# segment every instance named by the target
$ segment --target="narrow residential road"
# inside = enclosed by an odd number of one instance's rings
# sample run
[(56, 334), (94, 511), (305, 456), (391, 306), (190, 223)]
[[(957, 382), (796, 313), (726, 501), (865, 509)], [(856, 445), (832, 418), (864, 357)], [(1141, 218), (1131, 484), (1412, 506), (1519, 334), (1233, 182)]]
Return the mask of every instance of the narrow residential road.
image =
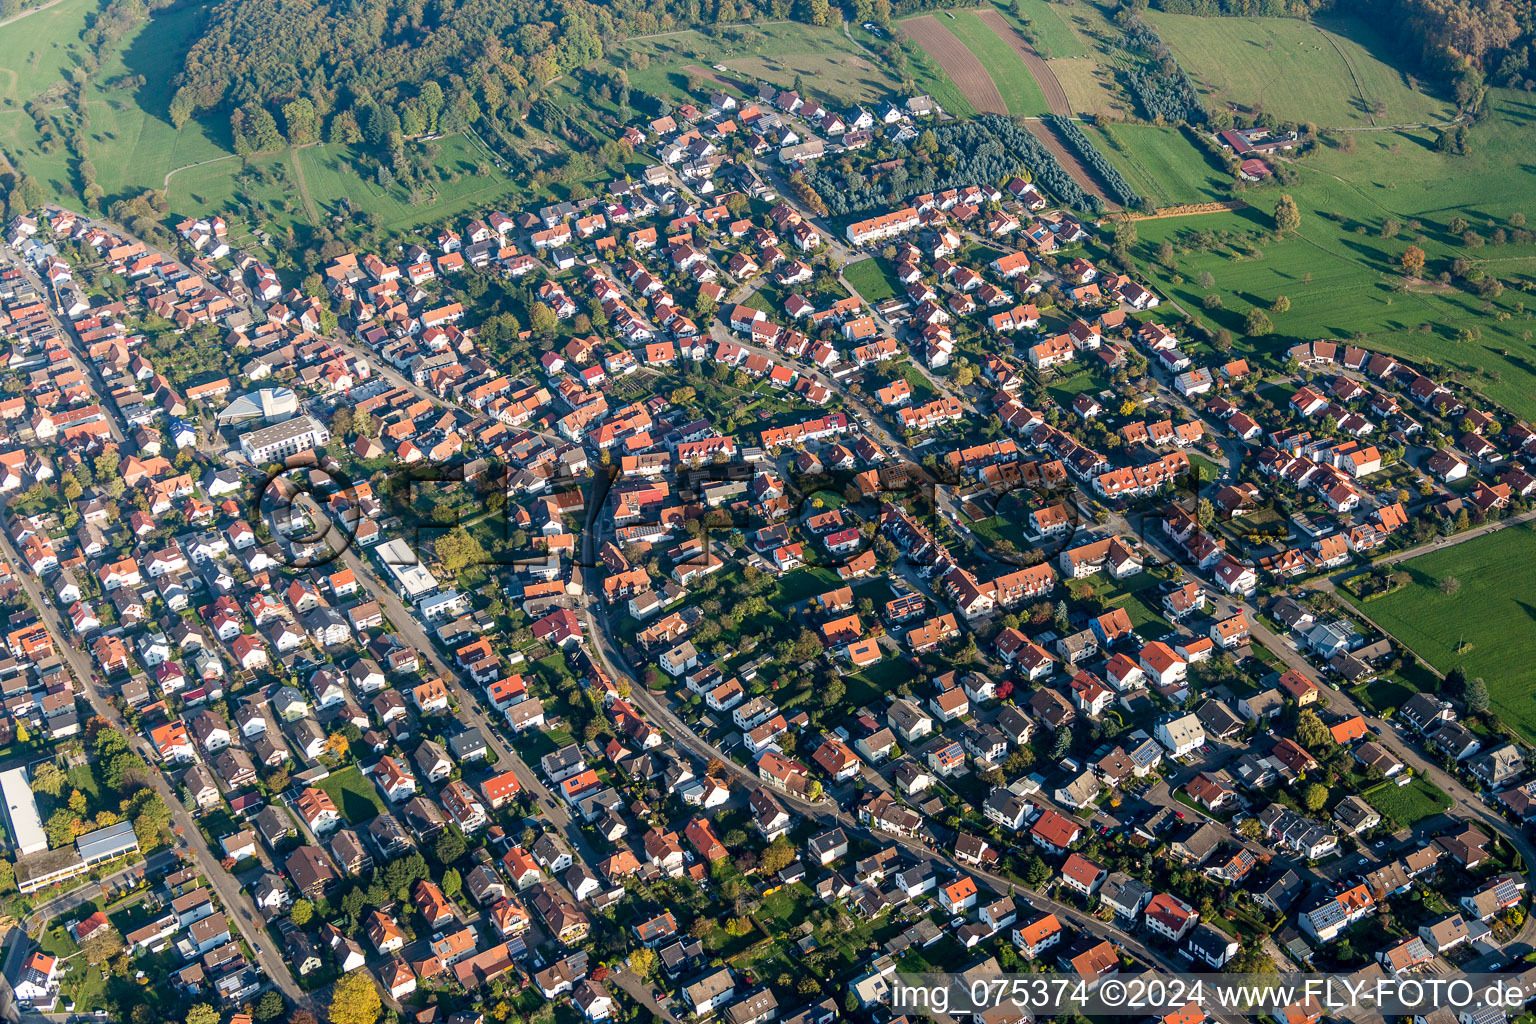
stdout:
[[(211, 849), (159, 765), (157, 754), (126, 722), (93, 681), (93, 664), (50, 596), (43, 593), (36, 578), (25, 567), (7, 532), (0, 530), (0, 551), (18, 570), (16, 575), (53, 639), (56, 650), (69, 667), (94, 714), (108, 721), (113, 729), (124, 734), (149, 764), (148, 782), (169, 809), (182, 848), (189, 848), (199, 869), (204, 873), (234, 923), (252, 948), (257, 964), (270, 981), (297, 1007), (314, 1010), (313, 999), (299, 987), (242, 886), (224, 870), (219, 856)], [(51, 308), (49, 313), (73, 357), (92, 383), (95, 400), (100, 404), (115, 439), (121, 441), (124, 435), (115, 410), (104, 403), (101, 377), (94, 365), (84, 358), (72, 329), (59, 321)], [(22, 266), (44, 295), (53, 293), (9, 247), (5, 251)]]
[[(814, 802), (764, 785), (754, 772), (738, 764), (699, 735), (671, 711), (666, 698), (648, 691), (620, 654), (607, 628), (607, 616), (595, 595), (602, 592), (597, 568), (587, 568), (583, 616), (590, 649), (613, 677), (629, 680), (632, 701), (673, 737), (674, 742), (702, 760), (716, 760), (748, 790), (762, 788), (790, 810), (828, 829), (838, 828), (899, 845), (920, 861), (942, 867), (946, 873), (968, 874), (998, 895), (1012, 895), (1041, 912), (1053, 913), (1064, 923), (1100, 938), (1107, 939), (1149, 966), (1158, 966), (1174, 974), (1189, 972), (1190, 966), (1157, 947), (1147, 945), (1128, 932), (1047, 897), (1021, 891), (1017, 884), (999, 875), (960, 862), (924, 839), (867, 828), (829, 797)], [(583, 533), (584, 562), (595, 566), (597, 503), (589, 502), (587, 529)], [(1225, 1024), (1240, 1024), (1233, 1018), (1217, 1017)], [(1029, 917), (1027, 906), (1021, 910), (1020, 918)]]
[[(1441, 768), (1422, 752), (1418, 738), (1393, 720), (1382, 719), (1356, 702), (1347, 692), (1324, 685), (1321, 689), (1322, 704), (1329, 712), (1344, 717), (1359, 715), (1370, 729), (1387, 741), (1398, 757), (1420, 777), (1428, 780), (1452, 798), (1454, 810), (1497, 833), (1520, 854), (1528, 877), (1536, 877), (1536, 848), (1521, 828), (1513, 825), (1454, 776)], [(1274, 653), (1287, 666), (1316, 681), (1321, 673), (1289, 640), (1276, 634), (1260, 620), (1258, 610), (1252, 602), (1227, 595), (1208, 577), (1192, 571), (1193, 566), (1183, 565), (1186, 575), (1202, 583), (1212, 596), (1213, 615), (1221, 619), (1242, 610), (1248, 622), (1252, 640)], [(1528, 917), (1516, 940), (1536, 945), (1536, 914)], [(1171, 549), (1155, 529), (1137, 534), (1171, 558)]]
[[(221, 858), (212, 850), (161, 769), (155, 752), (123, 719), (114, 706), (100, 694), (92, 681), (92, 666), (53, 603), (42, 592), (30, 572), (18, 571), (16, 575), (52, 636), (57, 651), (71, 669), (94, 713), (108, 721), (113, 729), (129, 737), (135, 749), (149, 762), (148, 782), (169, 809), (182, 845), (189, 848), (198, 866), (254, 952), (258, 964), (267, 977), (292, 1004), (313, 1011), (317, 1009), (310, 996), (297, 985), (285, 959), (268, 933), (247, 892), (222, 867)], [(12, 565), (24, 566), (7, 533), (0, 530), (0, 551)]]
[[(456, 717), (466, 725), (479, 728), (488, 746), (497, 756), (496, 768), (513, 770), (521, 785), (539, 802), (539, 815), (550, 821), (561, 831), (576, 853), (590, 865), (597, 863), (589, 844), (567, 806), (546, 787), (538, 775), (501, 736), (498, 726), (487, 716), (476, 694), (466, 687), (459, 672), (439, 654), (434, 639), (428, 635), (413, 609), (406, 606), (376, 568), (353, 548), (349, 546), (341, 555), (342, 562), (360, 579), (367, 581), (367, 589), (383, 608), (391, 624), (447, 684), (458, 705)], [(307, 494), (299, 497), (300, 506), (318, 521), (325, 517)]]
[(56, 289), (36, 273), (35, 269), (13, 249), (5, 247), (5, 253), (17, 267), (21, 268), (29, 283), (48, 299), (46, 303), (48, 317), (70, 354), (90, 383), (94, 399), (100, 406), (113, 438), (117, 443), (122, 444), (125, 439), (116, 410), (103, 396), (107, 394), (104, 380), (97, 366), (85, 357), (72, 324), (59, 316)]

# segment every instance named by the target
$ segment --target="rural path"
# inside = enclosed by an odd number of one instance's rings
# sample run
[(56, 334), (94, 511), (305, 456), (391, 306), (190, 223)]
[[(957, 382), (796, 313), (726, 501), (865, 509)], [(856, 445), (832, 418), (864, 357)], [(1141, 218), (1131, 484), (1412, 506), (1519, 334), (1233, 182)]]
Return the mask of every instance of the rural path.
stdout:
[(1446, 537), (1441, 538), (1376, 559), (1375, 564), (1393, 564), (1446, 548), (1455, 546), (1500, 530), (1516, 526), (1536, 519), (1536, 509), (1506, 519), (1489, 522), (1477, 527)]
[(162, 191), (168, 195), (171, 178), (178, 173), (200, 167), (238, 158), (236, 154), (227, 154), (221, 156), (173, 168), (164, 175), (162, 186)]
[(1033, 47), (1005, 18), (997, 9), (976, 10), (977, 17), (986, 24), (1005, 42), (1011, 46), (1020, 57), (1040, 87), (1050, 112), (1060, 116), (1070, 116), (1071, 109), (1063, 87), (1047, 63)]
[(296, 184), (307, 216), (312, 225), (318, 226), (321, 222), (319, 210), (309, 190), (303, 171), (299, 151), (307, 146), (298, 146), (289, 148), (288, 155), (294, 171)]
[(1448, 121), (1440, 122), (1427, 122), (1407, 124), (1378, 125), (1346, 127), (1331, 127), (1326, 130), (1332, 132), (1385, 132), (1409, 130), (1440, 129), (1451, 127), (1466, 120), (1466, 114), (1458, 114), (1458, 116)]
[(854, 38), (851, 34), (849, 21), (845, 17), (841, 24), (843, 34), (849, 41), (870, 58), (877, 61), (882, 59), (876, 53)]
[(1362, 110), (1366, 112), (1373, 126), (1376, 124), (1375, 116), (1371, 108), (1371, 104), (1364, 92), (1354, 66), (1345, 52), (1339, 45), (1335, 37), (1320, 26), (1316, 26), (1319, 33), (1326, 38), (1348, 71)]
[(957, 86), (970, 104), (979, 113), (992, 113), (1008, 115), (1009, 111), (991, 76), (972, 52), (931, 14), (903, 21), (900, 28), (935, 61)]
[(28, 9), (11, 16), (0, 21), (0, 28), (8, 25), (54, 6), (63, 0), (47, 0), (47, 2)]
[[(695, 30), (686, 28), (682, 28), (664, 31), (625, 37), (626, 42), (672, 36)], [(801, 24), (785, 19), (754, 23), (754, 27), (760, 28), (780, 25)]]
[(1064, 170), (1087, 192), (1101, 199), (1107, 212), (1118, 212), (1122, 207), (1110, 198), (1097, 180), (1082, 163), (1077, 156), (1045, 121), (1038, 119), (1027, 119), (1023, 121), (1025, 128), (1040, 141), (1061, 165)]

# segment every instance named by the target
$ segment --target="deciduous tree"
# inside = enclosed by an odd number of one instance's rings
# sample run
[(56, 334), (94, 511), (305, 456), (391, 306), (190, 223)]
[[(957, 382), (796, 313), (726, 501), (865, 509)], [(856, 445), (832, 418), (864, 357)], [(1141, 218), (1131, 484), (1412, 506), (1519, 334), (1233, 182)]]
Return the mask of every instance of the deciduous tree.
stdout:
[(375, 1024), (382, 1009), (382, 1003), (372, 975), (365, 970), (346, 974), (335, 986), (329, 1006), (328, 1018), (331, 1024)]

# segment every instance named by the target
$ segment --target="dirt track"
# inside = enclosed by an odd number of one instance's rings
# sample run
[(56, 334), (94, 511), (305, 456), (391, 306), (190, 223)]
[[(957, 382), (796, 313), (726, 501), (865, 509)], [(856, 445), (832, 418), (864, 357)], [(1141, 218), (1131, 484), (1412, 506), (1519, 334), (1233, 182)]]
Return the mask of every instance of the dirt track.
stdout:
[(1009, 111), (989, 73), (965, 45), (933, 16), (929, 15), (903, 21), (900, 26), (923, 50), (939, 64), (978, 113), (994, 113), (1007, 115)]
[(1005, 18), (1001, 12), (992, 8), (975, 11), (980, 19), (1017, 52), (1041, 88), (1049, 110), (1052, 114), (1067, 116), (1072, 113), (1065, 91), (1047, 63), (1029, 43)]
[(1103, 200), (1106, 211), (1115, 211), (1122, 208), (1107, 196), (1097, 179), (1084, 167), (1073, 150), (1066, 145), (1044, 121), (1031, 119), (1023, 122), (1025, 128), (1041, 141), (1073, 179), (1087, 192)]

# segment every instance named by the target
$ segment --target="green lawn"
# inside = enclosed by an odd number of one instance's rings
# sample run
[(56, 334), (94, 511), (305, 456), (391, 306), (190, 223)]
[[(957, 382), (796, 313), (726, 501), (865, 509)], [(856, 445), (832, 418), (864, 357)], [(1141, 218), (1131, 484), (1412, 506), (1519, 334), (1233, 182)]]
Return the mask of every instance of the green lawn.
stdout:
[(19, 106), (22, 101), (44, 90), (62, 77), (74, 64), (68, 53), (69, 48), (79, 45), (79, 35), (88, 14), (96, 11), (99, 5), (92, 0), (65, 0), (56, 6), (32, 14), (0, 31), (0, 67), (0, 100)]
[[(1457, 158), (1435, 152), (1431, 133), (1353, 133), (1354, 152), (1331, 148), (1294, 164), (1300, 176), (1296, 185), (1249, 190), (1246, 197), (1253, 207), (1235, 212), (1137, 222), (1136, 256), (1165, 295), (1209, 325), (1233, 331), (1241, 354), (1277, 353), (1297, 341), (1323, 337), (1358, 339), (1364, 346), (1464, 370), (1467, 382), (1520, 416), (1536, 416), (1536, 390), (1528, 386), (1536, 361), (1525, 298), (1517, 286), (1536, 273), (1536, 245), (1493, 244), (1495, 230), (1514, 231), (1513, 216), (1536, 213), (1536, 183), (1525, 169), (1536, 140), (1536, 104), (1523, 94), (1497, 91), (1490, 96), (1490, 114), (1472, 130), (1472, 155)], [(1468, 258), (1505, 282), (1504, 295), (1488, 302), (1462, 287), (1420, 283), (1400, 292), (1399, 257), (1410, 244), (1425, 250), (1429, 277), (1447, 271), (1456, 257)], [(1291, 300), (1289, 312), (1271, 315), (1275, 333), (1258, 339), (1243, 337), (1245, 315), (1254, 305), (1268, 307), (1279, 294)], [(1299, 232), (1277, 239), (1273, 234), (1273, 206), (1282, 191), (1293, 196), (1302, 214)], [(1457, 216), (1476, 226), (1487, 245), (1469, 247), (1448, 229)], [(1172, 267), (1161, 263), (1160, 246), (1165, 240), (1174, 247)], [(1397, 223), (1397, 234), (1386, 238), (1381, 230), (1388, 219)], [(1202, 308), (1209, 294), (1220, 296), (1221, 308)], [(1474, 332), (1472, 340), (1457, 340), (1463, 329)]]
[(1351, 696), (1373, 710), (1378, 715), (1397, 708), (1418, 691), (1408, 683), (1393, 676), (1386, 676), (1355, 687), (1350, 690)]
[(446, 180), (435, 185), (433, 194), (414, 206), (406, 190), (397, 184), (385, 189), (353, 172), (346, 166), (361, 154), (335, 145), (318, 145), (297, 151), (306, 185), (324, 215), (339, 211), (343, 198), (356, 209), (379, 214), (386, 229), (396, 230), (425, 220), (451, 217), (488, 205), (518, 186), (494, 168), (494, 163), (463, 133), (435, 140), (435, 165), (447, 176), (458, 176), (458, 181)]
[(1217, 18), (1167, 14), (1152, 10), (1145, 15), (1193, 79), (1202, 87), (1212, 107), (1234, 104), (1278, 118), (1312, 122), (1326, 127), (1371, 125), (1373, 104), (1385, 105), (1377, 124), (1413, 124), (1444, 121), (1452, 114), (1448, 101), (1417, 90), (1404, 73), (1391, 64), (1401, 57), (1366, 22), (1352, 18), (1327, 18), (1314, 22), (1293, 18)]
[(920, 674), (903, 655), (887, 655), (882, 661), (844, 677), (847, 688), (845, 702), (852, 708), (879, 701), (896, 690), (902, 682), (920, 680)]
[(898, 286), (886, 272), (878, 257), (871, 257), (848, 266), (844, 271), (844, 277), (866, 302), (873, 304), (882, 302), (899, 294)]
[(1083, 56), (1090, 52), (1083, 41), (1057, 10), (1058, 5), (1045, 0), (1019, 0), (1025, 19), (1022, 23), (1013, 16), (1013, 4), (999, 7), (1010, 22), (1020, 29), (1041, 56), (1047, 59), (1067, 58)]
[(363, 777), (360, 771), (353, 765), (330, 774), (318, 785), (330, 796), (347, 822), (353, 825), (368, 821), (384, 811), (384, 807), (374, 785)]
[(1203, 485), (1213, 483), (1222, 473), (1221, 467), (1209, 459), (1194, 452), (1189, 452), (1188, 455), (1192, 468), (1198, 472), (1199, 481)]
[(1094, 587), (1096, 592), (1103, 595), (1110, 606), (1124, 608), (1134, 627), (1147, 638), (1160, 638), (1172, 631), (1172, 627), (1162, 613), (1159, 591), (1164, 579), (1152, 573), (1144, 572), (1123, 580), (1114, 580), (1106, 574), (1098, 574), (1084, 581)]
[(797, 74), (802, 76), (812, 95), (841, 104), (868, 102), (893, 93), (899, 85), (835, 27), (816, 27), (787, 20), (748, 26), (733, 26), (711, 35), (695, 30), (683, 30), (619, 42), (610, 58), (614, 65), (625, 69), (634, 88), (677, 102), (702, 99), (721, 85), (707, 78), (700, 79), (702, 96), (688, 92), (689, 68), (711, 69), (717, 63), (728, 67), (727, 77), (749, 87), (760, 78), (785, 88), (791, 87)]
[(843, 584), (835, 571), (827, 568), (814, 567), (794, 570), (780, 578), (774, 602), (778, 607), (783, 608), (839, 587)]
[(1422, 779), (1416, 779), (1405, 786), (1399, 786), (1394, 782), (1388, 782), (1363, 794), (1364, 799), (1385, 817), (1390, 818), (1398, 827), (1409, 828), (1422, 820), (1444, 812), (1452, 805), (1450, 797), (1432, 784)]
[[(1399, 564), (1414, 577), (1410, 586), (1361, 606), (1366, 614), (1443, 673), (1460, 666), (1469, 678), (1481, 676), (1487, 682), (1493, 709), (1508, 725), (1536, 739), (1536, 577), (1528, 569), (1536, 553), (1536, 533), (1525, 526), (1506, 529)], [(1453, 595), (1442, 591), (1441, 583), (1451, 577), (1461, 584)]]
[(1120, 171), (1130, 185), (1160, 207), (1220, 201), (1229, 197), (1223, 186), (1230, 180), (1223, 169), (1190, 138), (1190, 130), (1167, 126), (1104, 124), (1095, 127), (1083, 125), (1085, 133)]
[[(201, 31), (206, 10), (195, 5), (160, 12), (126, 37), (120, 47), (107, 53), (102, 67), (84, 89), (90, 121), (84, 132), (90, 158), (108, 200), (143, 188), (162, 188), (164, 176), (174, 168), (227, 154), (224, 123), (191, 121), (178, 130), (170, 124), (167, 109), (174, 77), (192, 40)], [(51, 195), (78, 205), (82, 182), (62, 131), (55, 142), (46, 142), (21, 106), (25, 101), (41, 99), (41, 105), (61, 120), (70, 116), (62, 101), (63, 76), (75, 63), (72, 53), (84, 52), (80, 35), (100, 5), (83, 0), (65, 0), (60, 5), (28, 16), (0, 30), (0, 139), (7, 157), (34, 176)], [(115, 80), (142, 74), (145, 84), (126, 88), (108, 86)]]
[(953, 18), (943, 18), (938, 21), (956, 36), (976, 57), (989, 73), (1012, 116), (1042, 116), (1049, 112), (1044, 96), (1035, 78), (1016, 51), (971, 10), (955, 11)]

